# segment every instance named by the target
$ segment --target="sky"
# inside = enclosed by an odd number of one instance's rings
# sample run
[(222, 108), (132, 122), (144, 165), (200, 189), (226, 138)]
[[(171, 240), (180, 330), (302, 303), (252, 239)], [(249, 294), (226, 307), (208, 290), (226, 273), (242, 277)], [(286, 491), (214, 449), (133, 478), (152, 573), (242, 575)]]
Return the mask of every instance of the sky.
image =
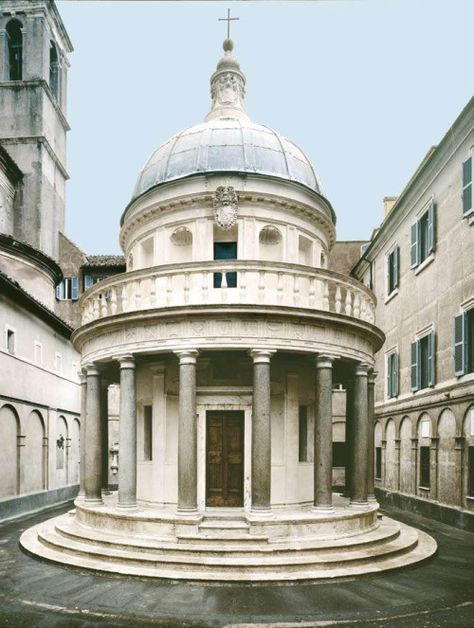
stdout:
[(247, 78), (246, 108), (252, 120), (270, 126), (299, 145), (310, 159), (337, 214), (337, 236), (339, 240), (366, 240), (383, 217), (383, 197), (399, 194), (430, 147), (439, 142), (473, 94), (472, 35), (474, 8), (473, 0), (399, 0), (229, 1), (109, 1), (57, 0), (57, 5), (75, 49), (70, 58), (67, 119), (72, 127), (68, 137), (68, 180), (66, 196), (66, 233), (87, 253), (121, 253), (118, 241), (120, 217), (131, 196), (139, 172), (153, 151), (175, 133), (202, 120), (210, 108), (209, 79), (221, 55), (226, 26), (217, 19), (226, 16), (228, 6), (239, 20), (232, 25), (233, 52)]

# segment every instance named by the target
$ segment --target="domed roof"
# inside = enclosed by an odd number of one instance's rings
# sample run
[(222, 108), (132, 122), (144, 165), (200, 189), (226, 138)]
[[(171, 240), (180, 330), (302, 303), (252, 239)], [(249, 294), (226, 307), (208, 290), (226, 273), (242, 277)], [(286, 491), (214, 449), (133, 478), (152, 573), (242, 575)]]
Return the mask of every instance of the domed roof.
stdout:
[(139, 176), (132, 198), (135, 198), (156, 185), (200, 173), (221, 172), (254, 173), (273, 176), (289, 181), (297, 182), (321, 194), (319, 180), (310, 162), (301, 149), (269, 127), (251, 122), (243, 106), (245, 91), (245, 78), (238, 63), (231, 55), (233, 45), (230, 39), (224, 43), (224, 54), (211, 78), (212, 107), (204, 122), (186, 129), (171, 138), (157, 149), (145, 165)]
[(266, 126), (235, 118), (218, 118), (201, 123), (184, 130), (171, 138), (156, 150), (143, 168), (136, 185), (133, 196), (136, 197), (157, 184), (171, 181), (197, 173), (222, 172), (256, 173), (269, 175), (300, 183), (315, 191), (320, 192), (320, 185), (316, 174), (310, 162), (303, 152), (293, 143)]

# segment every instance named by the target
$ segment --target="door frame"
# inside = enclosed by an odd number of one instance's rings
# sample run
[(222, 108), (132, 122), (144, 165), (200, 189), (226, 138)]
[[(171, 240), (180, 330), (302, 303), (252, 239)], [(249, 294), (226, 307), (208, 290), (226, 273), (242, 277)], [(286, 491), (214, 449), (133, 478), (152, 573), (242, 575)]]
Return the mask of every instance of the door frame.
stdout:
[(197, 499), (199, 511), (203, 512), (207, 510), (213, 511), (223, 509), (219, 507), (206, 507), (206, 411), (232, 410), (243, 411), (244, 415), (244, 445), (243, 449), (244, 461), (244, 476), (243, 497), (244, 509), (249, 509), (251, 504), (251, 489), (250, 484), (251, 466), (251, 419), (252, 391), (251, 387), (203, 387), (197, 389), (197, 476)]

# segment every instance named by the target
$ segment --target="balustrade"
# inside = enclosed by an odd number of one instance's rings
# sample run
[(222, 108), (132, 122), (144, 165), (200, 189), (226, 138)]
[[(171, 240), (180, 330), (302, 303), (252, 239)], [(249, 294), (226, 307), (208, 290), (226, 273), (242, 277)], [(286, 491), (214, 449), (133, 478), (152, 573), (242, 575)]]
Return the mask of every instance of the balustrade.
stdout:
[(326, 311), (353, 317), (374, 323), (375, 298), (365, 286), (348, 277), (331, 271), (275, 262), (259, 262), (238, 260), (177, 264), (144, 269), (118, 275), (100, 282), (88, 290), (81, 299), (82, 323), (86, 324), (95, 320), (122, 313), (158, 308), (200, 305), (232, 304), (293, 307)]

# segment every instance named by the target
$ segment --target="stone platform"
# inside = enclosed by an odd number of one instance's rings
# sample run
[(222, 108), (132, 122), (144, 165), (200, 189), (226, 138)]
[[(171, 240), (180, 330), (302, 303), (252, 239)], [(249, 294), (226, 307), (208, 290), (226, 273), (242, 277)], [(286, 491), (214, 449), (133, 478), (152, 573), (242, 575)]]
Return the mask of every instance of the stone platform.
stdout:
[(337, 578), (379, 572), (415, 563), (436, 553), (436, 543), (429, 535), (414, 528), (378, 514), (378, 504), (372, 504), (364, 510), (353, 509), (341, 498), (337, 499), (335, 511), (330, 514), (316, 513), (309, 508), (276, 510), (269, 516), (258, 515), (238, 509), (216, 509), (194, 516), (181, 516), (171, 509), (139, 508), (128, 513), (115, 508), (115, 496), (108, 496), (103, 506), (87, 507), (78, 499), (75, 509), (30, 528), (21, 535), (20, 542), (25, 550), (44, 559), (91, 570), (146, 577), (206, 581), (289, 581)]

